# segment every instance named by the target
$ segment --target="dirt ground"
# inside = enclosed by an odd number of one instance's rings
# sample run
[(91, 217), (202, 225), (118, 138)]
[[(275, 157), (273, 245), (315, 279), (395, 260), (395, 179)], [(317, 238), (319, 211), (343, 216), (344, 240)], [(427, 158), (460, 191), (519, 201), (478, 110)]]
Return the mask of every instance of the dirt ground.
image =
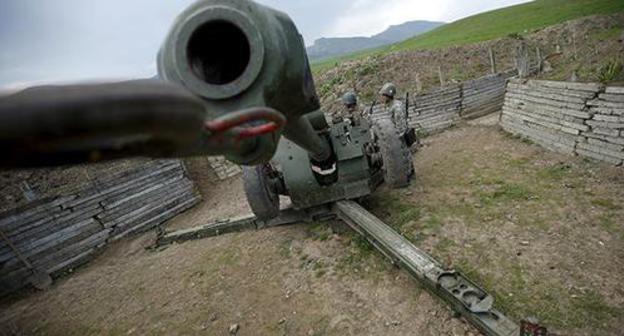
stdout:
[[(461, 320), (452, 318), (450, 311), (403, 272), (391, 266), (365, 242), (348, 231), (335, 233), (324, 222), (233, 234), (168, 247), (163, 250), (148, 250), (155, 236), (148, 234), (115, 244), (91, 264), (60, 280), (47, 292), (23, 293), (0, 303), (0, 332), (33, 335), (228, 335), (231, 325), (238, 325), (238, 335), (469, 335), (477, 332)], [(624, 274), (624, 169), (551, 153), (530, 143), (505, 135), (495, 126), (496, 116), (423, 139), (424, 147), (415, 156), (417, 178), (407, 190), (380, 192), (366, 203), (371, 210), (448, 265), (461, 269), (497, 297), (497, 306), (517, 320), (534, 315), (561, 335), (620, 335), (624, 321), (624, 293), (619, 283)], [(204, 203), (170, 222), (169, 229), (205, 224), (210, 220), (248, 213), (240, 178), (216, 185), (207, 180), (198, 181), (205, 198)]]

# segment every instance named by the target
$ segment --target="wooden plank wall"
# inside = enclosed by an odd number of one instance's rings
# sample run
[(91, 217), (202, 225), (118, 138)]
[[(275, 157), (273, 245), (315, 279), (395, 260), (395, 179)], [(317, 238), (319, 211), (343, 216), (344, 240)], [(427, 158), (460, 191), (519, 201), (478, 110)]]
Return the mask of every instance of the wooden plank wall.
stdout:
[(508, 86), (500, 125), (508, 132), (525, 137), (553, 151), (592, 158), (616, 165), (622, 165), (624, 158), (624, 87), (609, 87), (596, 83), (582, 83), (529, 80), (512, 80)]
[[(472, 80), (440, 87), (427, 92), (411, 96), (408, 112), (410, 126), (424, 133), (432, 133), (441, 131), (450, 127), (465, 119), (472, 119), (501, 110), (503, 105), (507, 80), (517, 74), (516, 70), (486, 76)], [(373, 119), (389, 117), (382, 112), (383, 108), (377, 104), (373, 112)]]
[[(118, 170), (111, 169), (104, 175), (98, 176), (97, 181), (73, 193), (57, 195), (34, 201), (14, 209), (0, 214), (0, 229), (16, 247), (21, 254), (36, 268), (55, 275), (88, 261), (93, 254), (108, 243), (132, 233), (148, 230), (161, 224), (198, 203), (201, 199), (192, 182), (187, 176), (181, 160), (154, 160), (142, 162), (132, 166), (120, 165)], [(0, 297), (26, 285), (31, 272), (20, 260), (16, 254), (4, 240), (0, 240)]]

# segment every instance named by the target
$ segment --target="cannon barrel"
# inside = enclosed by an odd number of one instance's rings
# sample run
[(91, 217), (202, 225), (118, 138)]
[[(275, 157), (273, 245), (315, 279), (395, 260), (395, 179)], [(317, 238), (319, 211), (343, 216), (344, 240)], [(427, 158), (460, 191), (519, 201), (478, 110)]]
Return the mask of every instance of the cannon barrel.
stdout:
[[(207, 119), (212, 120), (243, 109), (262, 106), (272, 108), (282, 113), (287, 119), (284, 135), (308, 151), (313, 159), (324, 162), (331, 154), (328, 143), (316, 134), (310, 122), (304, 115), (319, 109), (319, 103), (302, 38), (292, 20), (285, 14), (249, 0), (199, 0), (180, 14), (174, 23), (158, 55), (158, 69), (160, 78), (180, 84), (206, 102)], [(251, 148), (248, 152), (225, 155), (232, 161), (243, 164), (255, 164), (267, 161), (273, 156), (280, 137), (271, 134), (247, 140), (256, 142), (244, 148)]]

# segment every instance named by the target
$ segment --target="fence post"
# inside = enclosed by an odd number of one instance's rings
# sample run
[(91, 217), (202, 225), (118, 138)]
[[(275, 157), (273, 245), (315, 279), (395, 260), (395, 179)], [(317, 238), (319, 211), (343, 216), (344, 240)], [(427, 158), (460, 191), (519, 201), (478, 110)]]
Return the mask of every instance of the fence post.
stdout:
[(491, 72), (492, 74), (496, 74), (497, 72), (495, 55), (491, 47), (488, 48), (491, 68)]
[(536, 48), (537, 67), (537, 72), (539, 75), (542, 71), (543, 67), (543, 59), (540, 47), (538, 45)]
[(517, 48), (516, 53), (516, 67), (520, 78), (526, 78), (529, 73), (529, 60), (528, 49), (526, 43), (522, 42)]
[(443, 74), (441, 65), (438, 66), (438, 71), (440, 83), (440, 86), (444, 86), (445, 82)]
[(576, 39), (576, 29), (573, 29), (572, 34), (573, 52), (573, 58), (574, 60), (578, 60), (578, 55)]
[(415, 80), (416, 88), (416, 93), (419, 94), (422, 90), (422, 82), (420, 77), (420, 73), (417, 73), (416, 76)]

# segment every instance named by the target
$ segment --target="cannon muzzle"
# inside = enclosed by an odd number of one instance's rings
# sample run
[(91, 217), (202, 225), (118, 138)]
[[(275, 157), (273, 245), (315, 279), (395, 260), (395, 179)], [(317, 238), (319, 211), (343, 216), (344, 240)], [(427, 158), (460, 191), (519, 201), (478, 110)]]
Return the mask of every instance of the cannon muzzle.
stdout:
[[(320, 161), (330, 156), (329, 145), (316, 135), (305, 114), (319, 109), (319, 103), (302, 38), (292, 20), (285, 14), (248, 0), (200, 0), (181, 13), (174, 24), (158, 55), (158, 71), (161, 78), (182, 85), (205, 101), (207, 108), (206, 120), (217, 120), (240, 110), (257, 107), (269, 107), (278, 111), (286, 117), (287, 123), (284, 129), (284, 135), (309, 151), (312, 157)], [(244, 153), (231, 153), (226, 157), (235, 162), (245, 164), (254, 164), (271, 159), (276, 149), (280, 134), (272, 134), (246, 139), (248, 151)]]

